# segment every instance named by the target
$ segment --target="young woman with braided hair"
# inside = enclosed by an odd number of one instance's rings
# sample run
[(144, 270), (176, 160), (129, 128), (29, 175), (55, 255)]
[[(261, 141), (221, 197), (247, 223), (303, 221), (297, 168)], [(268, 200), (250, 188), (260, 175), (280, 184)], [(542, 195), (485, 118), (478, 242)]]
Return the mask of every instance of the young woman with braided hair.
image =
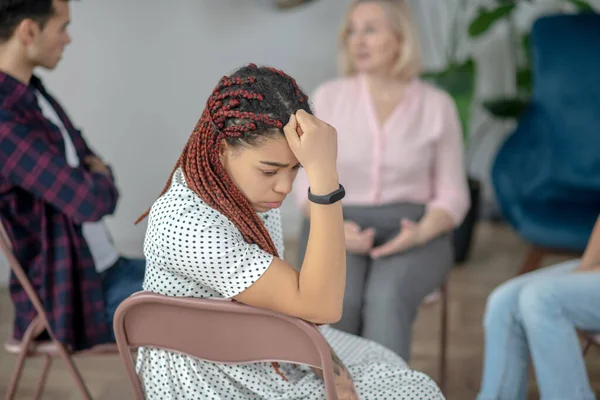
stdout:
[[(149, 216), (144, 249), (147, 261), (144, 289), (171, 296), (228, 298), (250, 305), (274, 310), (318, 324), (328, 324), (338, 320), (342, 312), (346, 269), (343, 220), (340, 201), (344, 188), (339, 184), (336, 170), (337, 130), (313, 116), (306, 96), (291, 77), (275, 69), (251, 64), (220, 80), (207, 102), (206, 106), (159, 198), (142, 218)], [(144, 348), (139, 350), (137, 367), (147, 399), (324, 399), (324, 386), (319, 370), (297, 365), (260, 363), (244, 365), (229, 365), (210, 363), (160, 349)], [(409, 370), (403, 360), (384, 347), (322, 325), (321, 331), (332, 348), (337, 391), (340, 399), (411, 398), (417, 393), (422, 400), (443, 398), (436, 385), (425, 375)], [(311, 229), (305, 259), (300, 273), (281, 259), (284, 253), (279, 207), (291, 190), (292, 184), (301, 165), (310, 179)]]

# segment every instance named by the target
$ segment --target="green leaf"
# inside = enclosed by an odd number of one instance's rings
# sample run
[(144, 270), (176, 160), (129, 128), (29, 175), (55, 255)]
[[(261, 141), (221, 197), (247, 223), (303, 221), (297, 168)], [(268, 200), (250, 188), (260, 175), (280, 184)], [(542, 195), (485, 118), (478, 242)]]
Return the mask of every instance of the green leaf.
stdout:
[(494, 23), (501, 19), (510, 15), (513, 10), (517, 5), (514, 3), (499, 6), (495, 9), (488, 11), (482, 10), (476, 18), (470, 24), (468, 32), (471, 37), (477, 37), (481, 35), (487, 31)]
[(451, 63), (445, 70), (437, 72), (422, 73), (421, 78), (444, 90), (451, 95), (456, 104), (462, 127), (465, 141), (468, 136), (468, 130), (470, 123), (471, 113), (475, 84), (475, 63), (471, 58), (462, 63)]
[(504, 119), (518, 118), (521, 114), (527, 105), (527, 101), (519, 98), (510, 98), (506, 99), (496, 99), (483, 102), (483, 105), (486, 110), (496, 117)]
[(518, 90), (521, 92), (530, 95), (533, 89), (533, 73), (531, 69), (527, 67), (517, 69), (516, 80)]
[(594, 11), (594, 8), (585, 1), (581, 0), (567, 0), (570, 2), (574, 5), (581, 11)]
[(531, 36), (531, 32), (528, 32), (521, 37), (521, 44), (525, 57), (527, 64), (527, 65), (531, 66), (533, 65), (532, 61), (532, 51)]

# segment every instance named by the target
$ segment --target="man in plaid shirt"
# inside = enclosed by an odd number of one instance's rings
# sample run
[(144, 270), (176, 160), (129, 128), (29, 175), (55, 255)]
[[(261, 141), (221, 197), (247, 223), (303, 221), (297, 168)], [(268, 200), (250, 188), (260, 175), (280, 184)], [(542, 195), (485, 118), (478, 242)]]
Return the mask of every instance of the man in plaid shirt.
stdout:
[[(68, 0), (0, 0), (0, 218), (10, 237), (15, 255), (22, 265), (41, 300), (56, 338), (76, 351), (113, 340), (112, 321), (116, 307), (126, 297), (142, 288), (145, 261), (125, 258), (119, 255), (101, 218), (114, 213), (119, 196), (111, 170), (88, 146), (80, 131), (75, 128), (62, 108), (33, 73), (34, 67), (55, 68), (70, 38), (66, 30), (70, 17)], [(27, 326), (37, 314), (15, 275), (10, 275), (10, 293), (15, 307), (14, 338), (21, 339)]]

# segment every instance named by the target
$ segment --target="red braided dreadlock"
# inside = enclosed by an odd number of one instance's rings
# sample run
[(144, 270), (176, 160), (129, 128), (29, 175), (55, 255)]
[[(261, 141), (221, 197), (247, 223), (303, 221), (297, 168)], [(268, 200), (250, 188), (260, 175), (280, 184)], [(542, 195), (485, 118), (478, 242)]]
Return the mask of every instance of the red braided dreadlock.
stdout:
[[(240, 76), (236, 74), (221, 79), (208, 100), (205, 109), (196, 125), (163, 190), (161, 196), (168, 190), (174, 173), (178, 168), (182, 169), (187, 185), (208, 205), (226, 216), (239, 230), (248, 243), (255, 244), (268, 253), (278, 257), (276, 248), (268, 231), (249, 201), (236, 186), (226, 172), (220, 160), (220, 145), (223, 140), (243, 139), (262, 130), (274, 129), (281, 131), (284, 125), (282, 120), (301, 108), (309, 111), (308, 98), (300, 89), (293, 78), (276, 69), (268, 67), (259, 68), (251, 63), (245, 70), (254, 72), (256, 76), (268, 74), (279, 77), (282, 85), (290, 87), (288, 98), (293, 94), (293, 101), (285, 98), (278, 90), (273, 96), (280, 104), (277, 106), (260, 104), (245, 108), (262, 109), (262, 113), (239, 110), (241, 103), (248, 104), (265, 102), (265, 95), (254, 90), (265, 86), (265, 82), (258, 82), (255, 76)], [(275, 370), (286, 380), (285, 376), (279, 371), (277, 363), (273, 363)], [(149, 209), (135, 223), (141, 222), (149, 213)], [(280, 113), (273, 112), (278, 106)], [(280, 114), (274, 119), (272, 114)]]

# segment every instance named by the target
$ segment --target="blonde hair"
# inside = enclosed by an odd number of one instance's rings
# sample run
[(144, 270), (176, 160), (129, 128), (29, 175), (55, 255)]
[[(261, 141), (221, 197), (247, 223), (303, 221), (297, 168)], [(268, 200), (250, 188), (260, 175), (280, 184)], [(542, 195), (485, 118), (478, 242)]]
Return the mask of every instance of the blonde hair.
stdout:
[(355, 75), (356, 71), (348, 53), (347, 42), (349, 19), (351, 14), (356, 6), (362, 3), (376, 3), (382, 8), (389, 22), (391, 29), (399, 36), (401, 43), (401, 47), (398, 58), (392, 69), (392, 74), (396, 77), (404, 80), (411, 79), (419, 75), (421, 71), (421, 53), (420, 42), (408, 0), (354, 0), (351, 5), (342, 24), (339, 37), (339, 43), (338, 62), (339, 70), (342, 75)]

